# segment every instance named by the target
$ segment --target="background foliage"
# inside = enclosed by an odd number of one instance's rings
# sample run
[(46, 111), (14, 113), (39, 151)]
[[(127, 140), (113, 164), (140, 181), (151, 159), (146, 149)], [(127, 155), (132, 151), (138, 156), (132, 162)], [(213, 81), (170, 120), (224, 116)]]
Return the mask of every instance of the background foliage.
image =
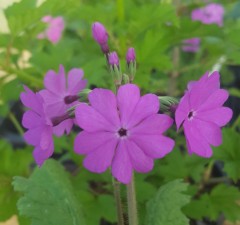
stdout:
[[(234, 117), (230, 125), (223, 132), (224, 141), (222, 146), (214, 150), (214, 156), (210, 159), (204, 159), (193, 155), (189, 156), (186, 152), (185, 142), (181, 132), (176, 135), (172, 130), (170, 134), (176, 141), (175, 149), (162, 160), (157, 160), (153, 171), (148, 174), (136, 174), (138, 207), (141, 224), (156, 225), (181, 225), (190, 224), (222, 224), (228, 221), (237, 222), (240, 218), (240, 194), (239, 190), (240, 168), (240, 141), (239, 137), (240, 121), (239, 117), (240, 105), (240, 5), (238, 0), (214, 1), (223, 4), (225, 9), (224, 26), (206, 25), (191, 21), (190, 16), (192, 9), (203, 6), (205, 1), (189, 0), (180, 1), (166, 0), (114, 0), (70, 0), (66, 1), (48, 0), (40, 4), (35, 0), (22, 0), (3, 10), (7, 20), (9, 32), (0, 32), (0, 221), (6, 220), (16, 214), (21, 225), (67, 224), (82, 225), (110, 225), (116, 222), (115, 204), (112, 193), (111, 178), (109, 171), (103, 174), (91, 174), (82, 167), (82, 157), (72, 153), (75, 134), (55, 140), (55, 155), (40, 170), (34, 163), (31, 154), (32, 148), (25, 145), (22, 137), (23, 131), (20, 125), (23, 109), (19, 101), (19, 94), (23, 89), (21, 84), (26, 84), (35, 90), (43, 88), (43, 76), (50, 69), (58, 70), (59, 64), (63, 64), (67, 70), (73, 67), (83, 68), (90, 88), (97, 87), (111, 88), (112, 81), (105, 67), (105, 60), (98, 46), (91, 37), (91, 24), (95, 21), (99, 21), (105, 25), (109, 32), (111, 49), (117, 51), (122, 59), (121, 66), (125, 67), (124, 59), (127, 48), (133, 46), (137, 56), (137, 74), (135, 82), (141, 87), (143, 93), (150, 92), (162, 95), (170, 94), (177, 97), (181, 96), (188, 82), (198, 78), (208, 70), (220, 69), (223, 87), (227, 88), (232, 95), (227, 103), (234, 111)], [(62, 39), (55, 45), (46, 40), (39, 40), (35, 37), (46, 28), (41, 19), (44, 15), (63, 16), (66, 26)], [(201, 37), (201, 49), (194, 54), (181, 51), (182, 40), (194, 37)], [(125, 190), (122, 186), (122, 195), (125, 200)]]

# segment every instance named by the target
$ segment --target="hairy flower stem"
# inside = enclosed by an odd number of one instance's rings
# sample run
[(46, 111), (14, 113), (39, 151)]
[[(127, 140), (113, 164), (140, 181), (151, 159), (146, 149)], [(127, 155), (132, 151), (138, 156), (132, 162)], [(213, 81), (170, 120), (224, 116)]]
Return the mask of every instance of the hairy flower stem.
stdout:
[(9, 114), (10, 115), (8, 115), (11, 121), (14, 125), (16, 129), (22, 137), (24, 135), (24, 131), (18, 121), (15, 116), (11, 111)]
[(117, 211), (118, 225), (124, 225), (124, 221), (123, 214), (122, 204), (120, 190), (120, 183), (113, 177), (112, 176), (112, 181), (114, 190), (114, 194), (116, 205)]
[(129, 225), (138, 225), (138, 221), (137, 206), (136, 198), (135, 187), (134, 176), (133, 176), (131, 181), (127, 186), (127, 195), (128, 209), (128, 213)]

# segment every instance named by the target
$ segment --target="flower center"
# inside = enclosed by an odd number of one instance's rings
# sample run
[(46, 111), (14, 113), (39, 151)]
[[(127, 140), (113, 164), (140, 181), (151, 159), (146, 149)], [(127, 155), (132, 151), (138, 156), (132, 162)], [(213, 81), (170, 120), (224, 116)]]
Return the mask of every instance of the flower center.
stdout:
[(70, 104), (79, 99), (80, 98), (76, 95), (68, 95), (70, 96), (65, 96), (64, 99), (65, 104)]
[(192, 120), (195, 114), (195, 112), (194, 111), (190, 111), (188, 115), (188, 119), (191, 120)]
[(127, 136), (127, 130), (123, 128), (122, 128), (118, 130), (118, 133), (120, 137)]

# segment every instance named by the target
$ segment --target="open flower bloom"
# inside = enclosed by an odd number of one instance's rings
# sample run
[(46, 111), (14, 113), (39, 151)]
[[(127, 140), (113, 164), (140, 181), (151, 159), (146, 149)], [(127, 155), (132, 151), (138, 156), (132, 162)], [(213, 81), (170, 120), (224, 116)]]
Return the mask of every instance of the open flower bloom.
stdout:
[(49, 41), (55, 44), (56, 43), (61, 39), (63, 30), (64, 30), (65, 24), (64, 26), (64, 21), (63, 17), (59, 16), (54, 18), (49, 15), (42, 18), (42, 22), (47, 23), (48, 25), (47, 29), (43, 32), (39, 34), (38, 33), (38, 38), (41, 39), (47, 38)]
[(98, 88), (93, 90), (89, 95), (89, 99), (90, 105), (81, 103), (76, 109), (75, 114), (78, 125), (84, 130), (78, 134), (75, 140), (74, 149), (76, 153), (86, 155), (83, 163), (85, 168), (93, 172), (102, 173), (110, 166), (113, 176), (119, 181), (126, 184), (130, 182), (133, 170), (142, 173), (146, 173), (152, 170), (153, 166), (153, 159), (163, 157), (173, 149), (174, 144), (173, 140), (162, 134), (172, 125), (173, 121), (169, 116), (161, 114), (157, 114), (159, 109), (159, 101), (157, 96), (153, 94), (147, 94), (141, 97), (139, 88), (135, 85), (131, 84), (127, 84), (120, 87), (116, 96), (112, 91)]
[(196, 9), (192, 11), (192, 16), (191, 14), (192, 20), (195, 20), (200, 21), (204, 24), (217, 24), (218, 26), (222, 26), (223, 24), (224, 9), (222, 5), (220, 4), (215, 3), (211, 3), (205, 6), (206, 7)]
[(232, 109), (222, 106), (228, 97), (228, 93), (226, 90), (220, 89), (220, 76), (218, 72), (215, 72), (211, 74), (207, 72), (201, 79), (197, 81), (193, 81), (189, 83), (188, 88), (181, 100), (177, 108), (175, 116), (177, 127), (183, 126), (184, 132), (186, 139), (188, 151), (190, 154), (194, 153), (203, 157), (210, 157), (212, 153), (211, 145), (215, 146), (219, 146), (222, 142), (222, 136), (220, 127), (226, 125), (230, 120), (232, 116)]
[[(70, 70), (66, 79), (64, 68), (61, 64), (58, 73), (52, 70), (48, 71), (44, 79), (44, 83), (45, 89), (40, 92), (40, 93), (43, 98), (46, 105), (46, 111), (49, 117), (52, 119), (63, 116), (63, 115), (67, 114), (68, 109), (78, 104), (80, 102), (78, 101), (79, 97), (78, 94), (85, 88), (87, 81), (82, 79), (84, 74), (83, 70), (75, 68)], [(74, 120), (69, 118), (65, 120), (58, 125), (54, 126), (53, 131), (55, 135), (60, 136), (65, 133), (69, 134), (74, 123)]]
[(46, 159), (50, 157), (53, 153), (54, 147), (52, 135), (52, 123), (46, 115), (44, 102), (42, 98), (39, 93), (35, 93), (31, 91), (28, 87), (24, 86), (25, 92), (22, 92), (20, 97), (22, 102), (26, 107), (30, 109), (24, 113), (22, 121), (23, 126), (29, 130), (24, 133), (24, 138), (28, 144), (33, 145), (35, 148), (33, 154), (35, 161), (40, 167)]

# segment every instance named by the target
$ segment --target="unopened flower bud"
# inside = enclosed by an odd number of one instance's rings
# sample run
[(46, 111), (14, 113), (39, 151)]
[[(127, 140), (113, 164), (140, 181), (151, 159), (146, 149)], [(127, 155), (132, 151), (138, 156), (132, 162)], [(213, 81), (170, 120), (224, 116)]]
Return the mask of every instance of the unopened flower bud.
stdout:
[(126, 84), (130, 82), (129, 77), (127, 74), (123, 74), (123, 78), (122, 76), (123, 80), (123, 83)]
[(129, 65), (130, 62), (134, 62), (136, 58), (135, 52), (134, 48), (129, 48), (126, 55), (126, 60)]
[(53, 127), (58, 125), (64, 121), (71, 118), (70, 114), (68, 113), (67, 113), (63, 114), (63, 115), (51, 118), (52, 125)]
[(163, 112), (173, 112), (173, 114), (176, 110), (177, 106), (179, 102), (180, 101), (176, 98), (168, 96), (159, 96), (158, 99), (159, 97), (160, 105), (160, 111)]
[(90, 92), (91, 94), (91, 90), (89, 89), (83, 89), (78, 95), (80, 99), (81, 102), (85, 102), (88, 101), (88, 96)]
[(106, 44), (108, 40), (108, 34), (105, 28), (101, 23), (97, 22), (95, 22), (94, 24), (93, 22), (92, 29), (92, 33), (93, 37), (97, 43), (101, 46)]
[(114, 80), (115, 85), (118, 87), (121, 85), (122, 81), (122, 75), (119, 63), (119, 59), (117, 53), (115, 52), (113, 52), (108, 55), (108, 60), (109, 68)]
[(107, 55), (109, 52), (109, 48), (108, 43), (104, 43), (106, 44), (101, 45), (101, 49), (103, 53)]
[(119, 60), (118, 56), (116, 52), (113, 52), (109, 54), (109, 65), (113, 67), (116, 65), (118, 68), (119, 66)]
[(131, 83), (133, 82), (136, 72), (136, 56), (134, 48), (129, 48), (126, 55), (127, 67), (127, 73), (129, 74), (130, 82)]

